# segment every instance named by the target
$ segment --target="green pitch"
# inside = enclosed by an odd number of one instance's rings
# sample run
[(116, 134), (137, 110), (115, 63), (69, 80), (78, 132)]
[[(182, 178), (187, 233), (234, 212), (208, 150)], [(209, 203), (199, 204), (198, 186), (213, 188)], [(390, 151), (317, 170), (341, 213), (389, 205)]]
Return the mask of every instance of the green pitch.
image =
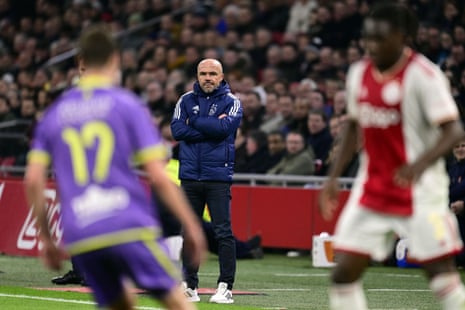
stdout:
[[(241, 310), (246, 309), (328, 309), (327, 289), (329, 269), (312, 268), (310, 256), (289, 258), (282, 254), (265, 254), (264, 260), (238, 260), (235, 290), (258, 292), (260, 295), (234, 295), (234, 305), (214, 305), (208, 303), (209, 295), (202, 295), (198, 308), (202, 310), (229, 309)], [(38, 259), (17, 257), (0, 256), (0, 309), (15, 310), (95, 309), (91, 296), (83, 293), (48, 291), (33, 289), (37, 287), (57, 287), (50, 283), (50, 279), (58, 274), (44, 270)], [(420, 269), (401, 269), (393, 267), (371, 267), (365, 275), (364, 285), (370, 309), (426, 310), (440, 309), (427, 285)], [(217, 258), (212, 255), (200, 271), (201, 288), (215, 288), (218, 269)], [(138, 295), (138, 308), (154, 310), (161, 307), (145, 295)], [(63, 268), (64, 273), (69, 269), (69, 262)]]

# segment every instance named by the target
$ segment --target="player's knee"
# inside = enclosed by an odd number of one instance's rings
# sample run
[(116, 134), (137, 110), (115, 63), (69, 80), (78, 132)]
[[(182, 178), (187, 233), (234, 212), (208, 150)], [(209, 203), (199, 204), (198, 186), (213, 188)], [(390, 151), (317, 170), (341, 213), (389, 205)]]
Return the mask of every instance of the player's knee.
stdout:
[(361, 274), (353, 271), (355, 270), (350, 270), (350, 268), (335, 268), (332, 273), (331, 276), (331, 282), (335, 284), (345, 284), (352, 283), (356, 281), (360, 278)]
[(366, 266), (364, 259), (357, 260), (355, 259), (343, 259), (339, 260), (331, 275), (331, 279), (332, 283), (338, 284), (342, 284), (351, 283), (356, 281), (360, 279), (364, 270)]
[(423, 265), (423, 268), (428, 279), (432, 279), (433, 278), (437, 275), (444, 273), (451, 273), (456, 272), (456, 268), (454, 260), (452, 257), (447, 257), (442, 260), (429, 263)]

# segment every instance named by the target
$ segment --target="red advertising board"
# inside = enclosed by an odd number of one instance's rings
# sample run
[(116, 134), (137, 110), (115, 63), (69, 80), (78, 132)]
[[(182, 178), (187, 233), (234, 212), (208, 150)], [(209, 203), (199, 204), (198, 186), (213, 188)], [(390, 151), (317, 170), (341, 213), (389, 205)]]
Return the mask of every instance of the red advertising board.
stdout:
[[(40, 243), (37, 237), (37, 230), (35, 226), (35, 218), (33, 218), (32, 213), (26, 202), (23, 183), (22, 179), (0, 179), (0, 252), (7, 254), (27, 256), (36, 256), (40, 247)], [(57, 194), (53, 183), (49, 183), (45, 192), (46, 199), (52, 234), (57, 240), (61, 240), (62, 230), (59, 217), (60, 205), (57, 199)]]
[[(311, 250), (312, 236), (323, 232), (333, 233), (335, 221), (326, 222), (319, 216), (317, 199), (319, 190), (312, 189), (235, 185), (232, 188), (232, 222), (235, 235), (241, 239), (246, 239), (256, 234), (261, 234), (264, 247)], [(36, 256), (40, 247), (35, 222), (25, 198), (23, 183), (22, 179), (8, 178), (0, 178), (0, 253), (24, 256)], [(60, 208), (54, 183), (50, 181), (45, 192), (50, 223), (53, 235), (60, 242), (62, 234), (62, 229), (59, 216)], [(341, 205), (347, 198), (348, 192), (343, 192), (341, 196)]]

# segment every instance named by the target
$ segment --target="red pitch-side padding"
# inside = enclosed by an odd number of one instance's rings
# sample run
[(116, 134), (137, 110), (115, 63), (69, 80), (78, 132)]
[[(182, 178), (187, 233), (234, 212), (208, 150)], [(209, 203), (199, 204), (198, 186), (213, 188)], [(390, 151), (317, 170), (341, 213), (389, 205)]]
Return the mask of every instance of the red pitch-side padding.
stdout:
[[(318, 210), (318, 190), (312, 189), (238, 185), (232, 185), (232, 205), (231, 209), (234, 234), (239, 238), (245, 240), (256, 234), (261, 234), (264, 247), (277, 248), (310, 250), (312, 245), (312, 236), (324, 232), (333, 233), (335, 221), (327, 222), (322, 219)], [(35, 226), (35, 221), (26, 202), (23, 184), (23, 180), (19, 178), (0, 178), (0, 253), (23, 256), (37, 256), (40, 245)], [(61, 240), (62, 230), (59, 214), (60, 206), (54, 182), (49, 182), (45, 192), (52, 233), (56, 240)], [(341, 205), (347, 198), (349, 192), (341, 192)]]

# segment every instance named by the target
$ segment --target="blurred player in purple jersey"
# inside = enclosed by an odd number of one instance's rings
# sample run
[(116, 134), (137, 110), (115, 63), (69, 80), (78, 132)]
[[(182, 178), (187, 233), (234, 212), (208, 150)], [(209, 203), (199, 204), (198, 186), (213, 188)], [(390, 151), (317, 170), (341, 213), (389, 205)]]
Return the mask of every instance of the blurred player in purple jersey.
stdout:
[(187, 243), (192, 259), (199, 263), (204, 259), (206, 246), (202, 230), (184, 195), (168, 178), (164, 168), (165, 150), (159, 132), (154, 129), (149, 116), (138, 98), (131, 93), (114, 85), (119, 78), (119, 51), (109, 32), (99, 26), (83, 32), (79, 42), (80, 53), (87, 72), (76, 87), (66, 92), (49, 108), (35, 132), (33, 145), (29, 155), (25, 179), (27, 197), (37, 219), (45, 265), (51, 269), (58, 270), (61, 266), (61, 253), (52, 240), (49, 232), (43, 192), (45, 187), (47, 166), (51, 163), (56, 176), (57, 186), (61, 199), (61, 214), (64, 231), (63, 242), (65, 249), (73, 258), (79, 269), (83, 272), (99, 306), (111, 309), (133, 309), (133, 301), (127, 289), (128, 279), (160, 300), (169, 309), (194, 309), (193, 305), (187, 302), (180, 287), (180, 273), (166, 254), (166, 249), (161, 240), (161, 229), (148, 194), (131, 166), (135, 162), (142, 165), (160, 198), (181, 221), (189, 239)]

